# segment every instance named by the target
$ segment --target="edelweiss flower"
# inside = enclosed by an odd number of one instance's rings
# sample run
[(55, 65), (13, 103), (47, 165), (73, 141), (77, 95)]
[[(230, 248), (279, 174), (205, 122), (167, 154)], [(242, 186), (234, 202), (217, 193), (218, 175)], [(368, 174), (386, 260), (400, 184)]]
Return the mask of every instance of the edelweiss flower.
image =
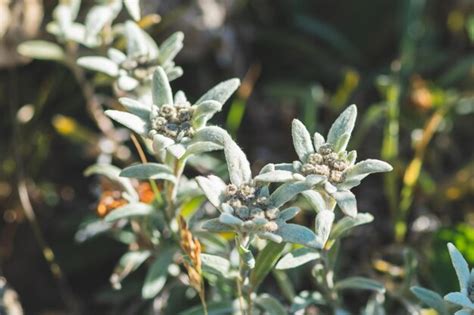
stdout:
[(102, 72), (117, 79), (116, 81), (118, 88), (124, 91), (131, 91), (143, 86), (149, 85), (155, 70), (158, 66), (162, 67), (167, 75), (168, 80), (172, 81), (182, 75), (182, 68), (176, 66), (173, 60), (177, 54), (183, 47), (183, 40), (184, 36), (182, 32), (177, 32), (172, 35), (158, 47), (151, 37), (132, 21), (125, 22), (125, 35), (127, 42), (127, 55), (119, 50), (111, 47), (108, 51), (108, 58), (100, 56), (96, 56), (82, 57), (77, 60), (78, 64), (88, 69)]
[(299, 193), (312, 187), (318, 179), (313, 176), (308, 176), (305, 181), (298, 183), (288, 183), (282, 185), (270, 194), (268, 184), (262, 185), (252, 179), (249, 163), (241, 150), (229, 137), (224, 144), (224, 150), (228, 165), (231, 184), (226, 184), (218, 177), (212, 175), (207, 177), (198, 176), (196, 180), (208, 199), (221, 213), (219, 217), (205, 222), (203, 228), (213, 232), (228, 231), (253, 235), (279, 243), (284, 242), (298, 243), (312, 248), (321, 248), (321, 241), (309, 228), (295, 224), (285, 223), (291, 219), (299, 212), (299, 208), (292, 207), (281, 210), (279, 209)]
[(179, 159), (186, 155), (221, 149), (221, 145), (214, 139), (221, 137), (222, 129), (215, 127), (206, 127), (206, 123), (216, 112), (220, 111), (224, 103), (238, 87), (241, 82), (237, 79), (230, 79), (219, 84), (205, 94), (193, 106), (188, 102), (183, 92), (178, 91), (173, 99), (172, 91), (166, 73), (162, 68), (158, 66), (153, 77), (153, 86), (152, 93), (153, 105), (148, 105), (129, 98), (118, 99), (129, 112), (110, 110), (105, 112), (108, 116), (146, 138), (152, 140), (155, 153), (161, 154), (167, 151)]
[(360, 184), (361, 180), (372, 173), (392, 171), (392, 167), (388, 163), (373, 159), (368, 159), (355, 164), (357, 151), (346, 152), (346, 148), (353, 129), (357, 114), (357, 109), (355, 105), (351, 105), (338, 117), (331, 127), (326, 140), (322, 135), (316, 132), (312, 141), (309, 132), (299, 120), (295, 119), (292, 125), (292, 134), (295, 150), (300, 160), (292, 163), (272, 164), (266, 165), (264, 173), (256, 177), (256, 181), (273, 182), (299, 182), (310, 176), (317, 176), (322, 179), (313, 189), (302, 193), (317, 211), (330, 209), (334, 206), (327, 200), (335, 200), (345, 214), (354, 217), (357, 213), (356, 199), (350, 189)]
[(462, 309), (456, 312), (455, 315), (470, 315), (474, 314), (474, 267), (469, 273), (469, 268), (468, 264), (462, 255), (452, 243), (448, 243), (448, 248), (452, 263), (457, 275), (460, 287), (460, 292), (452, 292), (448, 294), (444, 297), (445, 300), (462, 307)]

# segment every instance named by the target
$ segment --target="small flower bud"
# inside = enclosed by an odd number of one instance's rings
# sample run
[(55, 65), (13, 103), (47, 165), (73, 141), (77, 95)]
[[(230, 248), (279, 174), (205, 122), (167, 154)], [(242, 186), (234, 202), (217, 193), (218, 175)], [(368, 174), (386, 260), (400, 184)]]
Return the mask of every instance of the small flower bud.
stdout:
[(330, 182), (336, 183), (340, 183), (344, 181), (344, 177), (343, 172), (338, 171), (336, 170), (332, 170), (329, 178)]
[(328, 177), (329, 177), (330, 173), (330, 170), (328, 166), (326, 165), (316, 165), (315, 167), (314, 165), (315, 173), (315, 174), (322, 175)]
[(273, 221), (269, 221), (271, 222), (266, 223), (264, 227), (265, 230), (269, 232), (273, 232), (277, 230), (278, 229), (278, 225)]
[(174, 138), (176, 137), (179, 131), (178, 125), (170, 123), (169, 123), (164, 126), (164, 131), (166, 135)]
[(332, 167), (334, 162), (338, 159), (338, 155), (336, 153), (332, 152), (324, 156), (324, 163), (329, 166)]
[(268, 219), (272, 220), (275, 220), (278, 216), (280, 212), (278, 208), (270, 208), (272, 209), (268, 209), (265, 211), (265, 215)]
[(247, 184), (245, 184), (240, 187), (240, 194), (245, 198), (254, 198), (255, 188)]
[(225, 195), (229, 197), (232, 196), (233, 196), (237, 193), (238, 189), (234, 184), (229, 184), (228, 186), (227, 184), (225, 191)]
[(160, 130), (166, 125), (167, 121), (164, 117), (161, 117), (159, 116), (152, 119), (152, 128), (158, 130)]
[(189, 109), (185, 109), (183, 108), (178, 110), (177, 117), (180, 122), (186, 122), (191, 120), (192, 116), (192, 111)]
[(313, 174), (317, 173), (316, 172), (315, 165), (307, 163), (308, 164), (304, 164), (301, 168), (301, 172), (306, 175)]
[(343, 172), (348, 166), (347, 162), (346, 162), (343, 160), (335, 160), (332, 165), (335, 170)]
[(317, 153), (313, 153), (309, 155), (308, 158), (307, 162), (314, 165), (321, 164), (323, 161), (323, 156), (321, 154)]
[(160, 107), (160, 115), (166, 118), (170, 118), (176, 115), (176, 111), (173, 105), (165, 104)]
[(265, 216), (265, 214), (263, 210), (259, 208), (255, 208), (251, 209), (250, 213), (250, 217), (253, 218), (264, 218)]
[(120, 64), (120, 67), (128, 71), (130, 71), (134, 69), (138, 66), (138, 64), (135, 60), (131, 59), (128, 59), (124, 61)]
[(331, 145), (326, 143), (321, 146), (320, 147), (318, 151), (319, 154), (323, 155), (327, 155), (333, 152)]
[(133, 70), (133, 75), (136, 79), (141, 80), (143, 80), (147, 78), (149, 74), (147, 70), (147, 69), (142, 68), (138, 68)]

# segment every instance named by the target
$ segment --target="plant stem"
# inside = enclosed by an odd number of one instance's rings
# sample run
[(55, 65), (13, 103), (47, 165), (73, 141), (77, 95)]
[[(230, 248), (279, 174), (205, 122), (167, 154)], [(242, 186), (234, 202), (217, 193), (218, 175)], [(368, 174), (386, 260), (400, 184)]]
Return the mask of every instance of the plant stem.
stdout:
[(236, 242), (238, 247), (239, 257), (239, 265), (238, 290), (239, 298), (241, 305), (242, 311), (243, 300), (245, 297), (247, 311), (242, 313), (251, 315), (253, 306), (251, 297), (253, 289), (251, 286), (249, 279), (249, 274), (250, 268), (248, 262), (248, 258), (244, 257), (249, 251), (250, 244), (253, 237), (254, 236), (244, 233), (236, 238)]

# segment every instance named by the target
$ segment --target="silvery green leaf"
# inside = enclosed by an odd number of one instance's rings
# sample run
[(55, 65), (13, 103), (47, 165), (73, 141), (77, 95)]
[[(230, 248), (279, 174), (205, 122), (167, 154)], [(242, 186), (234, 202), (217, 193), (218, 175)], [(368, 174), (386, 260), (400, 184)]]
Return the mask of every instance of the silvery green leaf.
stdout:
[(110, 4), (104, 5), (98, 5), (91, 8), (86, 17), (85, 25), (86, 27), (86, 40), (89, 41), (89, 39), (97, 36), (101, 31), (105, 25), (110, 24), (120, 11), (122, 6), (122, 2), (114, 0)]
[(120, 281), (122, 280), (131, 273), (136, 270), (150, 257), (151, 253), (149, 250), (141, 250), (137, 251), (130, 251), (126, 253), (120, 258), (119, 262), (114, 270), (114, 275), (119, 277), (116, 279), (113, 275), (110, 280), (114, 286), (120, 287)]
[(208, 254), (201, 253), (200, 257), (202, 262), (203, 271), (210, 273), (216, 274), (220, 276), (227, 277), (229, 274), (230, 264), (229, 260), (219, 256)]
[(139, 0), (123, 0), (123, 1), (128, 12), (132, 18), (136, 21), (140, 20), (141, 15), (140, 10), (140, 5)]
[(104, 73), (112, 77), (116, 77), (119, 73), (119, 69), (116, 63), (109, 59), (104, 57), (96, 56), (91, 56), (87, 57), (82, 57), (77, 60), (77, 64), (81, 66), (90, 70), (97, 71)]
[(185, 154), (182, 158), (186, 158), (192, 155), (197, 154), (201, 154), (207, 152), (221, 150), (223, 149), (223, 146), (209, 141), (201, 141), (192, 144), (188, 146)]
[(338, 153), (345, 151), (349, 142), (350, 138), (350, 134), (349, 133), (345, 133), (339, 137), (335, 145), (334, 146), (334, 151)]
[(315, 150), (318, 151), (321, 145), (323, 145), (325, 142), (325, 140), (323, 136), (317, 132), (314, 135), (313, 139), (314, 145)]
[(350, 165), (353, 165), (355, 162), (357, 158), (357, 151), (353, 150), (349, 152), (346, 158)]
[(221, 213), (219, 217), (220, 222), (231, 226), (240, 227), (244, 222), (239, 218), (228, 213)]
[(382, 293), (386, 292), (385, 291), (385, 287), (380, 282), (370, 279), (362, 277), (350, 277), (343, 280), (339, 281), (335, 284), (335, 289), (337, 290), (352, 289), (357, 289), (370, 290)]
[[(253, 269), (254, 268), (256, 263), (255, 258), (251, 250), (246, 248), (241, 245), (239, 245), (237, 249), (240, 257), (245, 266), (249, 269)], [(253, 222), (248, 221), (244, 223), (251, 223)]]
[(131, 91), (137, 88), (139, 84), (139, 81), (127, 75), (120, 75), (117, 81), (117, 85), (120, 90), (127, 91)]
[(226, 159), (230, 180), (234, 185), (239, 186), (245, 183), (249, 183), (252, 178), (250, 164), (245, 154), (237, 144), (228, 136), (224, 144), (224, 152)]
[(171, 145), (174, 144), (174, 140), (171, 140), (173, 139), (167, 137), (160, 134), (157, 134), (153, 136), (153, 142), (152, 144), (154, 152), (157, 153), (167, 148)]
[(205, 126), (207, 122), (215, 113), (219, 112), (222, 108), (222, 103), (220, 103), (216, 101), (208, 100), (210, 101), (205, 101), (195, 106), (195, 111), (193, 115), (193, 125), (197, 128), (199, 128)]
[(268, 182), (283, 182), (294, 181), (295, 179), (293, 175), (294, 173), (289, 171), (281, 170), (273, 170), (275, 171), (270, 171), (259, 175), (254, 178), (255, 181)]
[(224, 104), (240, 85), (240, 80), (235, 78), (220, 83), (207, 92), (196, 101), (196, 104), (199, 104), (205, 101), (209, 100), (213, 100), (218, 102)]
[(459, 292), (453, 292), (444, 296), (444, 300), (445, 300), (451, 303), (467, 308), (471, 310), (474, 310), (474, 303), (470, 301), (470, 300), (466, 294), (463, 294)]
[(278, 220), (280, 220), (284, 222), (288, 221), (292, 219), (300, 212), (300, 208), (296, 207), (290, 207), (281, 211), (278, 217)]
[(285, 183), (280, 186), (270, 195), (269, 202), (270, 205), (277, 208), (281, 206), (292, 199), (298, 194), (302, 192), (311, 188), (311, 186), (304, 182), (298, 182), (294, 183)]
[(323, 296), (318, 292), (301, 291), (299, 295), (295, 297), (293, 302), (291, 306), (290, 312), (295, 313), (300, 310), (303, 310), (311, 304), (323, 305), (327, 304)]
[(314, 251), (314, 250), (304, 247), (292, 251), (283, 256), (277, 264), (275, 269), (283, 270), (295, 268), (314, 260), (318, 259), (321, 257), (320, 253)]
[(332, 125), (328, 133), (327, 142), (333, 146), (337, 144), (338, 139), (345, 134), (349, 134), (350, 136), (354, 127), (355, 122), (357, 115), (357, 108), (355, 105), (351, 105), (346, 109), (344, 110)]
[(153, 88), (152, 92), (153, 98), (153, 103), (158, 106), (166, 104), (173, 104), (173, 97), (171, 88), (166, 74), (162, 67), (157, 67), (154, 73), (153, 78)]
[(167, 147), (168, 152), (169, 152), (177, 159), (181, 159), (185, 153), (186, 152), (186, 148), (183, 144), (179, 143), (175, 143)]
[(281, 255), (286, 245), (282, 243), (268, 242), (266, 246), (259, 253), (256, 259), (255, 268), (251, 271), (250, 278), (250, 282), (252, 286), (255, 290), (262, 283), (265, 278), (273, 268), (277, 262)]
[(198, 130), (195, 134), (193, 138), (193, 142), (198, 142), (203, 141), (216, 143), (216, 144), (224, 146), (225, 143), (230, 139), (230, 135), (227, 132), (227, 131), (219, 127), (215, 126), (208, 126)]
[(161, 64), (165, 64), (169, 61), (174, 59), (175, 57), (183, 47), (183, 43), (184, 35), (182, 32), (177, 32), (173, 34), (163, 42), (160, 46), (160, 55), (159, 53), (158, 59)]
[(269, 314), (276, 315), (284, 315), (288, 314), (287, 312), (281, 303), (270, 295), (268, 294), (262, 294), (256, 298), (255, 299), (255, 303), (266, 312)]
[(20, 44), (17, 49), (18, 53), (24, 56), (36, 59), (47, 60), (53, 60), (60, 61), (64, 60), (65, 55), (63, 49), (58, 45), (54, 43), (46, 41), (38, 40), (33, 40), (31, 41), (26, 41)]
[[(277, 170), (281, 170), (294, 172), (295, 170), (295, 163), (276, 163), (278, 164), (273, 164), (274, 169)], [(294, 161), (297, 162), (300, 164), (300, 162), (298, 161)], [(299, 168), (298, 166), (297, 169)]]
[(303, 226), (296, 224), (281, 224), (275, 234), (280, 235), (283, 239), (283, 241), (292, 243), (299, 244), (309, 247), (319, 249), (322, 247), (322, 243), (320, 239), (309, 229)]
[[(303, 178), (307, 186), (309, 187), (313, 187), (319, 184), (324, 183), (325, 183), (325, 185), (331, 184), (328, 182), (326, 177), (321, 175), (309, 175)], [(297, 177), (295, 173), (295, 178), (297, 178)], [(326, 190), (328, 190), (327, 187)], [(334, 189), (336, 189), (335, 187)]]
[(305, 162), (309, 154), (314, 153), (313, 145), (311, 141), (311, 137), (308, 131), (302, 122), (295, 118), (292, 123), (292, 134), (293, 144), (296, 152), (300, 160), (301, 161)]
[(187, 98), (184, 92), (180, 90), (175, 93), (174, 102), (176, 104), (184, 103), (187, 102)]
[(305, 198), (310, 205), (315, 211), (319, 212), (323, 210), (326, 210), (326, 204), (321, 194), (313, 190), (307, 190), (301, 193)]
[(383, 305), (385, 300), (383, 293), (377, 293), (371, 297), (367, 303), (362, 315), (386, 315), (386, 313)]
[(280, 236), (270, 232), (259, 232), (258, 235), (258, 237), (264, 239), (277, 243), (280, 243), (284, 240)]
[(141, 135), (145, 135), (147, 131), (147, 124), (144, 120), (137, 116), (130, 113), (121, 111), (113, 110), (108, 110), (104, 112), (108, 117), (123, 125), (133, 131)]
[(195, 178), (199, 186), (204, 193), (211, 204), (218, 208), (220, 207), (221, 201), (222, 196), (226, 188), (226, 184), (218, 177), (213, 175), (207, 177), (199, 176)]
[(321, 239), (323, 246), (327, 241), (331, 232), (332, 225), (334, 221), (335, 216), (333, 211), (327, 210), (321, 210), (317, 215), (315, 221), (315, 229), (316, 235)]
[(434, 309), (441, 315), (447, 315), (448, 313), (445, 303), (442, 297), (442, 296), (435, 292), (418, 286), (410, 287), (410, 291), (421, 301), (428, 306)]
[(464, 309), (462, 309), (454, 313), (454, 315), (472, 315), (472, 312), (470, 310)]
[(67, 5), (61, 4), (60, 4), (54, 9), (53, 14), (53, 18), (57, 21), (62, 32), (67, 32), (75, 18), (72, 17), (72, 14), (71, 7)]
[(359, 213), (354, 217), (349, 217), (347, 216), (338, 221), (334, 226), (333, 230), (332, 228), (331, 236), (329, 236), (333, 239), (337, 239), (344, 235), (346, 232), (357, 226), (368, 223), (373, 221), (373, 219), (374, 219), (372, 215), (368, 213)]
[(374, 173), (391, 171), (393, 169), (391, 165), (383, 161), (378, 160), (374, 159), (368, 159), (360, 162), (349, 168), (345, 173), (346, 178), (344, 183), (342, 185), (344, 188), (349, 189), (359, 184), (361, 180), (370, 174)]
[(145, 163), (143, 164), (139, 164), (130, 166), (126, 168), (121, 171), (120, 176), (124, 177), (140, 179), (162, 179), (174, 182), (176, 182), (176, 177), (172, 174), (172, 170), (167, 166), (163, 164), (155, 163)]
[(107, 57), (108, 55), (109, 59), (113, 61), (114, 63), (119, 64), (123, 63), (127, 58), (127, 56), (121, 51), (117, 49), (113, 48), (109, 48), (107, 52)]
[(126, 21), (125, 26), (125, 35), (127, 39), (127, 53), (128, 57), (132, 57), (132, 58), (144, 56), (149, 57), (149, 52), (148, 45), (149, 39), (146, 38), (147, 34), (135, 23), (132, 21)]
[(173, 257), (176, 251), (174, 248), (166, 248), (161, 250), (160, 250), (158, 255), (156, 259), (149, 269), (146, 276), (142, 290), (142, 297), (146, 299), (150, 299), (155, 297), (162, 289), (166, 282), (167, 274), (169, 265), (173, 262)]
[(332, 197), (336, 200), (337, 204), (343, 212), (345, 214), (351, 217), (355, 217), (357, 214), (357, 202), (354, 194), (348, 190), (345, 190), (341, 191), (337, 191), (331, 194)]
[(131, 204), (127, 204), (114, 210), (108, 214), (105, 218), (105, 222), (113, 222), (125, 218), (138, 217), (147, 216), (153, 213), (155, 209), (151, 205), (143, 203), (135, 203)]
[(145, 120), (149, 119), (151, 109), (149, 105), (146, 105), (136, 100), (130, 98), (122, 97), (123, 98), (119, 98), (119, 102), (131, 113)]
[(228, 225), (221, 223), (220, 220), (215, 218), (216, 219), (211, 219), (207, 221), (205, 221), (201, 227), (201, 228), (210, 232), (226, 232), (234, 230)]
[(470, 278), (470, 274), (468, 264), (461, 253), (459, 251), (452, 243), (448, 243), (447, 245), (453, 266), (456, 272), (457, 277), (460, 285), (461, 290), (465, 289), (467, 290)]
[(88, 167), (84, 172), (84, 176), (101, 175), (105, 176), (111, 180), (116, 182), (122, 185), (122, 186), (127, 192), (130, 196), (136, 200), (138, 200), (138, 195), (131, 182), (129, 179), (120, 177), (119, 175), (121, 171), (119, 168), (109, 164), (95, 164)]
[(177, 66), (178, 67), (174, 67), (166, 71), (168, 78), (169, 81), (172, 81), (182, 76), (183, 74), (183, 70), (181, 67)]

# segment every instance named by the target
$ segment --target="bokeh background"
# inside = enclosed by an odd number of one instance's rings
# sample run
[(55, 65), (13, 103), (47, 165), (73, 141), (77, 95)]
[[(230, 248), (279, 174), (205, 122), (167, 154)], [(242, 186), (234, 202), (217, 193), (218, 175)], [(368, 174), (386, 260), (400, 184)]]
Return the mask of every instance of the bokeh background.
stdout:
[[(152, 1), (142, 0), (143, 12), (161, 14), (161, 22), (147, 30), (159, 43), (177, 29), (185, 33), (184, 49), (176, 58), (185, 75), (173, 82), (174, 89), (183, 89), (191, 96), (197, 97), (217, 82), (235, 76), (243, 80), (243, 86), (214, 121), (230, 131), (248, 155), (256, 171), (267, 162), (282, 162), (296, 158), (291, 142), (290, 127), (292, 118), (300, 118), (311, 131), (327, 132), (333, 119), (349, 104), (358, 104), (359, 116), (350, 149), (358, 149), (360, 159), (371, 157), (387, 160), (395, 167), (392, 173), (369, 177), (356, 191), (360, 209), (376, 216), (373, 223), (359, 229), (343, 242), (340, 269), (349, 274), (363, 273), (384, 281), (389, 291), (401, 283), (406, 275), (406, 264), (416, 260), (416, 281), (443, 294), (458, 288), (444, 244), (454, 242), (472, 266), (474, 259), (474, 2), (467, 0), (385, 0), (333, 1), (311, 0), (232, 0)], [(104, 145), (100, 131), (85, 109), (85, 96), (70, 70), (62, 64), (49, 61), (31, 61), (17, 55), (16, 46), (24, 40), (34, 38), (51, 39), (44, 29), (57, 2), (50, 0), (17, 0), (0, 2), (0, 256), (1, 295), (13, 287), (27, 314), (68, 314), (70, 304), (78, 304), (85, 314), (139, 314), (139, 286), (145, 273), (140, 271), (123, 291), (113, 291), (108, 280), (117, 260), (126, 249), (125, 245), (104, 235), (86, 240), (80, 231), (85, 222), (94, 218), (98, 200), (98, 181), (83, 176), (84, 169), (96, 161)], [(131, 143), (127, 141), (117, 149), (114, 164), (124, 166), (138, 159)], [(298, 289), (310, 289), (303, 272), (289, 274)], [(102, 107), (110, 106), (99, 96), (110, 94), (110, 88), (98, 81), (97, 91)], [(364, 294), (347, 296), (348, 304), (358, 309)], [(296, 218), (303, 224), (311, 225), (312, 213)], [(62, 272), (46, 261), (53, 253)], [(404, 314), (393, 301), (390, 314)]]

